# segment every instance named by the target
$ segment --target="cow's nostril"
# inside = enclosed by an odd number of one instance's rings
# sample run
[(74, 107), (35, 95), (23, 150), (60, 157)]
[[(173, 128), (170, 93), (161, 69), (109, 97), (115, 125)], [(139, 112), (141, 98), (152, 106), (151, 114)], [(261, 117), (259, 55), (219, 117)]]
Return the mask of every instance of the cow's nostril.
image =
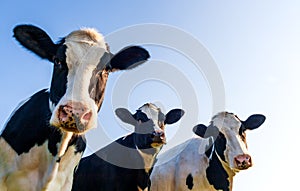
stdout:
[(92, 112), (90, 111), (86, 113), (85, 113), (82, 118), (84, 120), (89, 121), (90, 120), (92, 116)]
[(59, 109), (58, 114), (58, 118), (62, 121), (66, 119), (67, 117), (68, 119), (68, 114), (64, 107), (62, 105)]

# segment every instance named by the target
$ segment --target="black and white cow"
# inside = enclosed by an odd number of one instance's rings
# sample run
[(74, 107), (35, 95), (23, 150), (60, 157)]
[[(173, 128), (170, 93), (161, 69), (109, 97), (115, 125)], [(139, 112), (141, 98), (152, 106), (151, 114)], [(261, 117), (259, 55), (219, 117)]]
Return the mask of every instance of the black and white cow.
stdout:
[(236, 115), (226, 112), (222, 112), (214, 116), (208, 127), (201, 124), (194, 127), (194, 131), (198, 136), (191, 139), (167, 151), (158, 157), (158, 161), (153, 170), (151, 176), (151, 191), (158, 191), (190, 190), (213, 191), (219, 190), (226, 191), (232, 191), (233, 178), (238, 171), (247, 169), (252, 166), (252, 159), (247, 149), (246, 136), (245, 131), (255, 129), (262, 125), (265, 120), (265, 116), (257, 114), (252, 115), (245, 121), (240, 120)]
[(172, 124), (178, 121), (184, 113), (184, 111), (180, 109), (174, 109), (170, 111), (165, 115), (153, 104), (148, 103), (138, 109), (136, 113), (133, 115), (126, 109), (122, 108), (116, 110), (116, 114), (123, 122), (131, 124), (135, 127), (134, 132), (126, 136), (120, 138), (91, 155), (82, 159), (81, 160), (77, 169), (74, 174), (73, 186), (72, 191), (129, 191), (148, 190), (150, 175), (158, 153), (166, 142), (164, 130), (166, 124)]
[(47, 59), (54, 64), (53, 74), (50, 88), (39, 91), (21, 104), (13, 113), (9, 119), (0, 137), (0, 191), (11, 190), (33, 191), (46, 190), (71, 190), (74, 169), (78, 163), (86, 146), (83, 135), (88, 130), (97, 126), (97, 114), (103, 101), (105, 88), (109, 73), (116, 70), (123, 70), (135, 67), (148, 59), (149, 55), (145, 49), (135, 46), (128, 47), (113, 55), (109, 50), (103, 36), (94, 29), (88, 28), (74, 31), (55, 44), (47, 34), (40, 28), (30, 25), (20, 25), (14, 28), (14, 37), (25, 47), (43, 59)]

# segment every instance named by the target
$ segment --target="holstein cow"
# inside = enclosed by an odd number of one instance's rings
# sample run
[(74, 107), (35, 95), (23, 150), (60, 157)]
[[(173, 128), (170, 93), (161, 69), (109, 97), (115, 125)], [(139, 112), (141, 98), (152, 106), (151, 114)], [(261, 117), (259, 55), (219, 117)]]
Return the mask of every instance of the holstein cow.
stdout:
[(190, 190), (213, 191), (217, 190), (228, 191), (232, 191), (233, 178), (235, 174), (241, 170), (245, 170), (252, 166), (252, 159), (247, 150), (246, 135), (245, 131), (255, 129), (262, 125), (265, 120), (265, 116), (257, 114), (252, 115), (245, 121), (240, 120), (234, 113), (222, 112), (214, 116), (208, 127), (201, 124), (194, 127), (194, 131), (198, 136), (191, 139), (167, 151), (158, 157), (158, 161), (153, 170), (151, 177), (151, 191), (179, 191)]
[(131, 124), (135, 127), (134, 132), (126, 136), (122, 137), (91, 155), (82, 159), (81, 160), (77, 169), (74, 174), (73, 186), (72, 191), (133, 191), (148, 190), (150, 175), (158, 153), (166, 142), (164, 130), (166, 124), (172, 124), (178, 121), (184, 113), (184, 111), (180, 109), (173, 109), (164, 115), (159, 108), (152, 104), (146, 104), (138, 109), (133, 116), (127, 109), (121, 108), (116, 110), (116, 114), (123, 122)]
[(34, 191), (45, 190), (71, 190), (74, 168), (78, 163), (86, 146), (83, 135), (89, 129), (96, 127), (97, 123), (97, 114), (103, 101), (106, 83), (109, 73), (116, 70), (122, 70), (135, 67), (148, 59), (149, 55), (145, 49), (135, 46), (128, 47), (113, 55), (109, 50), (102, 35), (94, 29), (85, 29), (74, 31), (55, 44), (43, 30), (31, 25), (20, 25), (14, 28), (14, 37), (25, 47), (43, 59), (47, 59), (54, 64), (53, 74), (50, 88), (39, 91), (21, 104), (13, 113), (9, 119), (0, 137), (0, 191), (10, 190)]

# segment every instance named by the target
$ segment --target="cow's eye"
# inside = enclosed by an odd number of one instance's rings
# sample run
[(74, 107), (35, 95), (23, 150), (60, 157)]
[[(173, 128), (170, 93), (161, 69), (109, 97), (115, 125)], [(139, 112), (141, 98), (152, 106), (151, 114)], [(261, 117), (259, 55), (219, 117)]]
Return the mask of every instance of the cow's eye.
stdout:
[(58, 58), (54, 58), (54, 64), (56, 65), (60, 65), (61, 63), (59, 59)]

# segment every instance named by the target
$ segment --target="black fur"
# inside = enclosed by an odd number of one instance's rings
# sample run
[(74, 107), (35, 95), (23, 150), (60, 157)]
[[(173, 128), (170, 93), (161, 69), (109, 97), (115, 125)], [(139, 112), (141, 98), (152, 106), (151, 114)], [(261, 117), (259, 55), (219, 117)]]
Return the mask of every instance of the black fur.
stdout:
[(189, 190), (193, 190), (192, 189), (194, 185), (193, 182), (193, 178), (192, 174), (189, 174), (186, 179), (186, 184)]
[[(122, 137), (100, 150), (88, 157), (83, 158), (80, 162), (78, 168), (74, 174), (73, 186), (72, 191), (109, 191), (113, 190), (118, 191), (138, 191), (138, 187), (143, 189), (147, 188), (150, 183), (150, 172), (146, 172), (142, 167), (144, 166), (144, 162), (142, 156), (137, 152), (136, 148), (135, 137), (134, 139), (135, 134), (132, 134), (125, 137)], [(147, 150), (151, 152), (151, 148)], [(155, 152), (152, 148), (153, 154)], [(132, 168), (134, 167), (141, 167), (139, 168)]]
[[(49, 121), (52, 114), (49, 109), (49, 93), (45, 89), (40, 91), (35, 94), (25, 103), (19, 108), (15, 112), (9, 120), (2, 133), (1, 137), (5, 139), (8, 143), (19, 155), (23, 153), (28, 153), (30, 149), (36, 145), (43, 145), (48, 139), (48, 147), (49, 151), (53, 156), (57, 156), (57, 145), (61, 140), (62, 136), (60, 130), (56, 128), (49, 125)], [(77, 152), (81, 152), (84, 150), (85, 146), (84, 138), (79, 136), (80, 137), (73, 137), (74, 141), (69, 144), (77, 144)]]
[[(221, 159), (225, 162), (225, 152), (224, 154), (226, 147), (226, 140), (225, 136), (221, 133), (219, 132), (218, 136), (214, 139), (214, 143), (212, 139), (210, 139), (210, 147), (205, 153), (208, 158), (210, 157), (210, 156), (212, 152), (212, 158), (210, 158), (208, 167), (206, 170), (206, 175), (208, 180), (211, 185), (213, 185), (216, 190), (220, 189), (224, 191), (229, 191), (230, 185), (230, 183), (228, 179), (229, 176), (222, 165), (217, 155), (218, 154)], [(214, 145), (215, 150), (213, 150), (213, 143)]]

